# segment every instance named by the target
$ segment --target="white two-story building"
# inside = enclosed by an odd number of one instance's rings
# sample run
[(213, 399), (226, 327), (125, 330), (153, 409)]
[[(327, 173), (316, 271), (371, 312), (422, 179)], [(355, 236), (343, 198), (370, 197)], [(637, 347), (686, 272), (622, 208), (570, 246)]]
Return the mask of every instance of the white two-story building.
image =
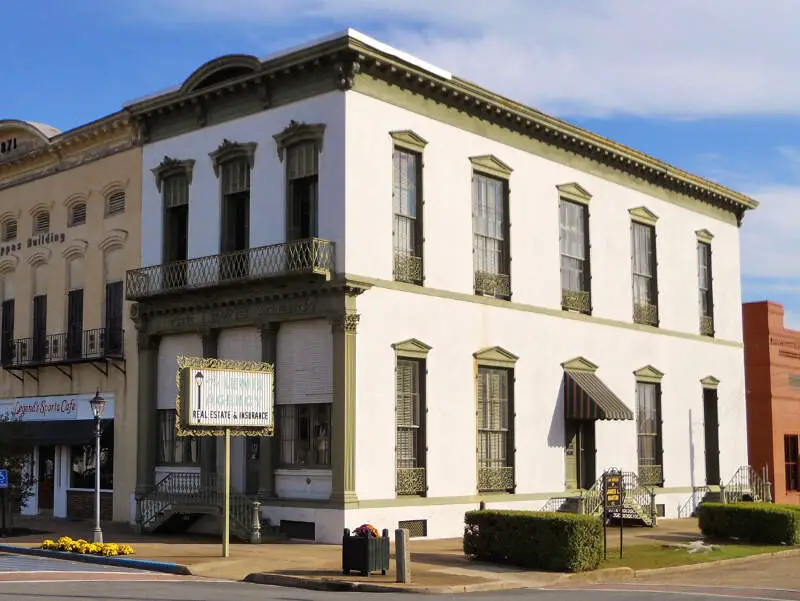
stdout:
[(239, 438), (233, 443), (233, 489), (262, 501), (262, 516), (291, 536), (330, 542), (365, 521), (381, 528), (409, 527), (416, 536), (460, 536), (464, 512), (479, 506), (531, 509), (567, 507), (572, 499), (589, 512), (602, 470), (613, 467), (629, 472), (629, 485), (646, 492), (660, 516), (675, 517), (697, 487), (725, 483), (747, 462), (738, 229), (755, 200), (493, 93), (351, 30), (265, 59), (230, 55), (209, 62), (174, 89), (132, 103), (126, 108), (140, 121), (144, 137), (142, 268), (128, 273), (127, 290), (139, 332), (139, 495), (172, 473), (215, 474), (222, 468), (215, 440), (175, 437), (176, 356), (189, 355), (276, 363), (276, 435), (272, 438)]

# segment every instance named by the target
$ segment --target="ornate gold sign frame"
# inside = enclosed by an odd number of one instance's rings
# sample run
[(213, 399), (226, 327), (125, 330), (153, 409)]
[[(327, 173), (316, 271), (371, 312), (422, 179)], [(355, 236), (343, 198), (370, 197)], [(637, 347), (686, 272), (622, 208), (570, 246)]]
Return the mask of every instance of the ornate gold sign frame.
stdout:
[(182, 356), (177, 356), (178, 369), (176, 373), (176, 432), (178, 436), (224, 436), (228, 429), (231, 436), (273, 436), (275, 415), (274, 410), (274, 378), (273, 382), (273, 426), (265, 428), (247, 427), (227, 428), (215, 426), (203, 427), (192, 427), (184, 428), (182, 424), (181, 403), (181, 395), (187, 383), (182, 381), (181, 375), (185, 368), (232, 370), (260, 373), (274, 373), (274, 366), (268, 363), (249, 361), (241, 361), (211, 358), (206, 358)]

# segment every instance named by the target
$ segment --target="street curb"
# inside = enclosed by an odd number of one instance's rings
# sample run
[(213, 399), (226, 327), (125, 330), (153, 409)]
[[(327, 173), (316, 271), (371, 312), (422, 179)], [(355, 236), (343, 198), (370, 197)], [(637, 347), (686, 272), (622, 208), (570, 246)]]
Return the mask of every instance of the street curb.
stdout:
[(116, 557), (109, 557), (81, 554), (69, 552), (48, 550), (0, 544), (0, 552), (73, 561), (103, 565), (159, 572), (177, 575), (193, 575), (188, 567), (180, 564)]
[(738, 558), (723, 559), (693, 564), (662, 568), (644, 569), (634, 571), (634, 576), (638, 577), (641, 576), (698, 571), (710, 567), (716, 567), (728, 565), (737, 565), (741, 564), (754, 563), (760, 560), (777, 557), (789, 557), (800, 556), (800, 548), (787, 549), (787, 550), (756, 554)]

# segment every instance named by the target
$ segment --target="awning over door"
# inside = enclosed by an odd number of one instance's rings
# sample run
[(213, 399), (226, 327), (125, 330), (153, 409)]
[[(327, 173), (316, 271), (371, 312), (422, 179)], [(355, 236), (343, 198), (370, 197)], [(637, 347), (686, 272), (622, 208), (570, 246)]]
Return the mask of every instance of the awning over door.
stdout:
[(595, 373), (588, 371), (584, 371), (565, 369), (564, 376), (564, 391), (565, 415), (566, 419), (587, 420), (633, 420), (634, 416), (632, 411), (605, 385)]
[[(95, 440), (95, 420), (65, 420), (61, 421), (29, 421), (17, 425), (22, 427), (15, 431), (16, 436), (24, 437), (24, 441), (32, 446), (43, 445), (77, 445), (92, 444)], [(113, 430), (114, 419), (104, 419), (101, 424), (104, 433)], [(0, 424), (0, 436), (4, 436), (4, 428), (11, 428), (17, 424)]]

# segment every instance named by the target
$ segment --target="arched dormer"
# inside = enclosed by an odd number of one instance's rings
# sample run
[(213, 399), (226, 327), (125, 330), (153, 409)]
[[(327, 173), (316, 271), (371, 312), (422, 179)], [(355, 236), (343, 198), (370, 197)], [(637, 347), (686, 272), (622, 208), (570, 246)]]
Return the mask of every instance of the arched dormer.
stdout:
[(234, 80), (257, 72), (261, 66), (260, 62), (255, 56), (234, 54), (236, 55), (228, 55), (211, 60), (198, 68), (181, 84), (180, 93), (185, 94), (211, 87), (224, 82)]

